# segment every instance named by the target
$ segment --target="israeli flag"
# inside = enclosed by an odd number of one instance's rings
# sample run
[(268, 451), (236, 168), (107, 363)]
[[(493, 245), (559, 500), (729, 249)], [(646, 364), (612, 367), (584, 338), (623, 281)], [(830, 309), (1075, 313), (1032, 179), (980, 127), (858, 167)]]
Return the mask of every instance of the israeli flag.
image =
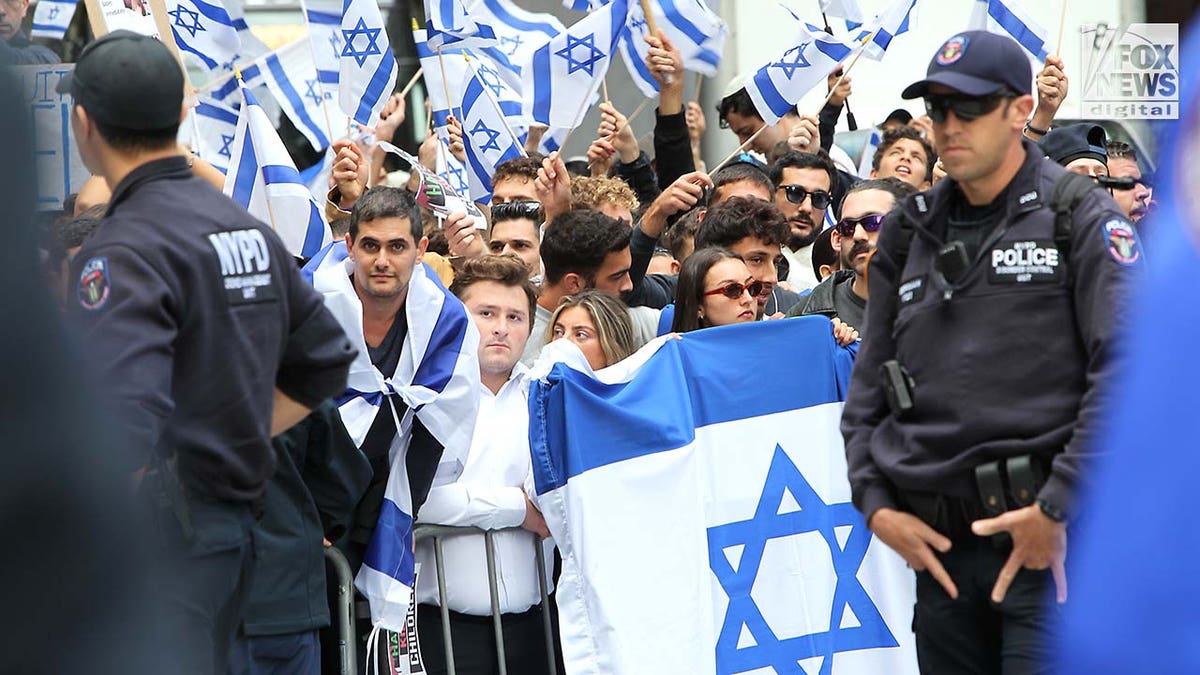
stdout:
[(467, 177), (467, 168), (450, 152), (447, 142), (439, 138), (435, 160), (435, 172), (447, 182), (457, 195), (467, 198), (471, 195), (471, 189)]
[(58, 40), (62, 39), (74, 15), (77, 4), (74, 0), (39, 0), (35, 10), (31, 28), (31, 36), (37, 38), (48, 38)]
[(461, 0), (425, 0), (427, 36), (429, 46), (436, 51), (439, 48), (452, 45), (464, 48), (489, 46), (496, 44), (496, 36), (492, 26), (478, 22), (469, 15)]
[(266, 56), (262, 63), (266, 84), (281, 108), (300, 132), (307, 138), (314, 149), (319, 151), (331, 146), (331, 135), (325, 102), (326, 96), (322, 88), (313, 62), (308, 40), (300, 39)]
[(841, 61), (852, 53), (853, 45), (825, 33), (811, 24), (805, 24), (793, 15), (797, 37), (790, 42), (791, 46), (779, 56), (756, 70), (745, 82), (745, 88), (760, 115), (768, 125), (775, 123), (794, 108), (797, 102), (813, 87), (826, 81), (827, 75), (835, 69)]
[[(389, 454), (391, 464), (380, 514), (355, 585), (368, 598), (373, 624), (389, 630), (403, 632), (414, 583), (413, 509), (405, 462), (414, 415), (445, 449), (437, 472), (440, 480), (453, 481), (460, 474), (473, 434), (481, 385), (477, 352), (480, 337), (463, 304), (442, 286), (436, 274), (423, 263), (415, 266), (404, 306), (408, 329), (395, 373), (382, 373), (372, 364), (363, 336), (362, 307), (350, 279), (353, 269), (344, 240), (323, 248), (305, 267), (302, 273), (324, 297), (326, 306), (338, 320), (359, 352), (350, 368), (347, 391), (335, 401), (349, 434), (360, 447), (377, 414), (393, 415), (398, 431)], [(394, 395), (404, 402), (404, 413), (398, 413), (390, 398)]]
[(624, 32), (629, 12), (628, 0), (614, 0), (590, 14), (533, 52), (531, 63), (523, 74), (523, 92), (525, 113), (532, 121), (549, 127), (576, 128), (585, 116), (587, 103), (594, 97), (609, 66), (620, 36)]
[(230, 70), (241, 47), (240, 36), (226, 8), (219, 2), (211, 3), (204, 0), (167, 0), (166, 4), (169, 21), (175, 41), (180, 50), (188, 55), (198, 65), (210, 71)]
[(1021, 45), (1030, 56), (1035, 72), (1040, 71), (1049, 53), (1046, 45), (1047, 35), (1046, 29), (1040, 25), (1018, 4), (1017, 0), (976, 0), (969, 25), (971, 29), (982, 30), (1011, 37)]
[[(252, 33), (244, 17), (244, 12), (241, 0), (223, 0), (223, 4), (237, 33), (240, 43), (240, 49), (228, 61), (220, 65), (220, 74), (232, 76), (235, 66), (240, 69), (243, 83), (253, 88), (262, 84), (263, 73), (254, 62), (269, 53), (268, 47)], [(238, 83), (235, 77), (229, 77), (224, 83), (209, 92), (209, 97), (238, 109), (242, 103)]]
[(485, 78), (486, 64), (479, 64), (476, 72), (476, 61), (468, 62), (469, 73), (460, 87), (464, 92), (461, 108), (469, 194), (475, 202), (490, 202), (493, 187), (491, 178), (498, 164), (526, 155), (505, 117), (520, 117), (521, 103), (519, 97), (504, 85), (498, 75), (493, 72), (491, 81)]
[[(881, 140), (881, 132), (877, 129), (873, 129), (864, 146), (857, 169), (857, 175), (863, 179), (868, 179), (873, 169), (874, 158)], [(827, 213), (832, 210), (827, 208)]]
[(920, 0), (892, 0), (891, 4), (870, 23), (862, 27), (854, 38), (861, 43), (867, 42), (863, 55), (873, 60), (881, 60), (891, 42), (895, 37), (908, 31), (916, 25), (917, 5)]
[(373, 0), (344, 0), (342, 17), (340, 26), (344, 43), (340, 54), (339, 89), (339, 102), (341, 109), (357, 123), (366, 127), (374, 127), (386, 102), (393, 92), (397, 76), (395, 58), (391, 50), (378, 4)]
[(189, 113), (191, 120), (185, 126), (193, 131), (191, 148), (196, 155), (226, 174), (232, 161), (234, 142), (237, 138), (238, 112), (232, 108), (211, 100), (201, 99)]
[(247, 208), (251, 215), (271, 225), (291, 253), (299, 257), (311, 257), (331, 241), (331, 234), (320, 207), (313, 198), (278, 136), (270, 119), (249, 88), (242, 86), (243, 103), (231, 152), (233, 158), (226, 175), (223, 192)]
[(867, 20), (859, 4), (858, 0), (819, 0), (819, 5), (823, 14), (837, 18), (841, 18), (850, 22), (861, 24)]
[(301, 0), (313, 58), (321, 86), (325, 92), (335, 96), (338, 92), (341, 54), (345, 43), (341, 30), (342, 14), (342, 0)]
[(636, 3), (630, 6), (625, 30), (620, 37), (620, 54), (634, 84), (647, 98), (656, 98), (660, 89), (659, 85), (646, 64), (649, 48), (644, 38), (649, 34), (648, 22), (640, 4)]
[(453, 115), (461, 120), (461, 114), (458, 108), (459, 100), (447, 100), (447, 92), (453, 92), (459, 89), (468, 71), (464, 50), (456, 48), (443, 48), (440, 59), (436, 51), (429, 47), (427, 40), (427, 31), (416, 28), (413, 32), (415, 46), (423, 71), (427, 95), (430, 102), (433, 128), (443, 131), (448, 123), (447, 117)]
[[(625, 361), (594, 374), (575, 345), (562, 339), (546, 346), (534, 367), (530, 396), (530, 431), (536, 501), (562, 554), (563, 566), (558, 588), (562, 649), (567, 672), (579, 674), (688, 673), (918, 673), (911, 622), (916, 580), (902, 558), (873, 536), (853, 505), (839, 423), (853, 361), (853, 352), (835, 345), (827, 318), (804, 317), (703, 330), (656, 340)], [(777, 363), (769, 383), (747, 387), (744, 360), (729, 355), (751, 353), (801, 352), (806, 358)]]
[(518, 7), (509, 0), (484, 0), (471, 9), (475, 17), (493, 27), (496, 37), (496, 44), (479, 50), (499, 67), (506, 80), (515, 88), (519, 90), (523, 66), (531, 60), (533, 51), (564, 31), (564, 25), (553, 15), (529, 12)]

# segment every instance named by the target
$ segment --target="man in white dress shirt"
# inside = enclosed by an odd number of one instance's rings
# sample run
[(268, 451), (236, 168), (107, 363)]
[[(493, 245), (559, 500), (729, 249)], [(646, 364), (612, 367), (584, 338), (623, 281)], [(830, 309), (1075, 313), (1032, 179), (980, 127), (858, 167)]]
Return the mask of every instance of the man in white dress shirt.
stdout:
[[(548, 671), (534, 542), (550, 535), (543, 517), (527, 497), (524, 486), (531, 470), (528, 436), (527, 370), (519, 361), (530, 334), (537, 295), (524, 263), (513, 255), (488, 255), (466, 261), (450, 289), (462, 300), (480, 332), (479, 359), (481, 375), (480, 406), (471, 448), (460, 479), (432, 489), (418, 516), (419, 523), (474, 527), (505, 531), (494, 534), (499, 597), (508, 672), (537, 675)], [(498, 672), (484, 539), (481, 534), (446, 538), (443, 543), (447, 597), (456, 670), (460, 675), (490, 675)], [(446, 672), (433, 543), (428, 539), (417, 545), (417, 562), (421, 565), (416, 588), (418, 627), (426, 667), (431, 675)], [(548, 571), (551, 567), (551, 548), (543, 545)]]

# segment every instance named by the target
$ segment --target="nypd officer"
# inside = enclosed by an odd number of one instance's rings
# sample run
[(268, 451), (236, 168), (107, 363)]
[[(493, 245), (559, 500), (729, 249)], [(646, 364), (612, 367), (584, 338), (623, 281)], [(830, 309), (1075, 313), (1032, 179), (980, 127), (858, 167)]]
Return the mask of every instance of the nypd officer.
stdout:
[(1030, 64), (1021, 47), (1009, 38), (983, 32), (965, 32), (947, 40), (932, 59), (925, 78), (904, 90), (904, 98), (922, 97), (933, 123), (938, 154), (949, 176), (929, 191), (905, 198), (884, 224), (869, 274), (871, 304), (842, 422), (854, 502), (875, 534), (918, 570), (915, 627), (920, 668), (929, 673), (1042, 673), (1048, 666), (1044, 637), (1055, 605), (1045, 602), (1054, 589), (1059, 603), (1067, 600), (1065, 561), (1072, 504), (1100, 419), (1100, 397), (1113, 369), (1109, 353), (1119, 288), (1142, 256), (1134, 231), (1109, 195), (1082, 176), (1066, 181), (1076, 191), (1065, 219), (1056, 219), (1057, 186), (1066, 172), (1021, 135), (1033, 106)]
[(182, 115), (184, 82), (180, 67), (160, 41), (120, 30), (89, 44), (58, 89), (74, 97), (71, 121), (82, 160), (94, 174), (103, 176), (113, 190), (107, 216), (73, 262), (71, 313), (90, 367), (104, 388), (115, 422), (124, 431), (125, 452), (108, 460), (125, 466), (153, 515), (158, 574), (151, 580), (158, 603), (151, 635), (172, 659), (155, 672), (223, 673), (239, 619), (253, 552), (254, 505), (276, 465), (269, 438), (296, 423), (323, 400), (343, 391), (354, 350), (316, 292), (303, 282), (290, 255), (271, 230), (190, 170), (175, 141)]

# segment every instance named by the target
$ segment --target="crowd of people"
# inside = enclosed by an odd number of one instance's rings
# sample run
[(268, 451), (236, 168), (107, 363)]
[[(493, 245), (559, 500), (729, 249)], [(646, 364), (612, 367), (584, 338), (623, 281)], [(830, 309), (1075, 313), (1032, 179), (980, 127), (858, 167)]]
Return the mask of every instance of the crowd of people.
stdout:
[[(1111, 364), (1108, 343), (1122, 278), (1143, 262), (1137, 231), (1154, 214), (1153, 190), (1134, 149), (1092, 123), (1053, 126), (1068, 91), (1067, 65), (1053, 54), (1035, 76), (1022, 49), (1006, 37), (970, 31), (949, 39), (904, 98), (924, 100), (922, 116), (899, 109), (884, 119), (867, 175), (838, 157), (836, 126), (852, 90), (852, 76), (831, 73), (826, 107), (816, 116), (794, 112), (767, 126), (737, 81), (713, 112), (684, 99), (682, 56), (663, 35), (650, 36), (647, 66), (660, 85), (651, 153), (642, 148), (623, 113), (607, 101), (585, 160), (534, 153), (496, 166), (486, 231), (462, 213), (440, 219), (417, 205), (418, 172), (385, 170), (382, 154), (346, 138), (335, 143), (325, 213), (342, 245), (351, 317), (330, 311), (333, 293), (304, 284), (295, 262), (268, 227), (220, 194), (224, 176), (176, 142), (184, 91), (178, 65), (160, 43), (115, 32), (91, 44), (61, 88), (74, 97), (71, 128), (93, 179), (71, 198), (46, 239), (46, 273), (112, 399), (114, 420), (127, 437), (124, 456), (163, 554), (155, 628), (176, 646), (162, 672), (315, 673), (335, 666), (322, 548), (337, 547), (356, 570), (365, 563), (400, 452), (416, 522), (492, 530), (508, 672), (548, 673), (542, 599), (535, 559), (554, 567), (553, 546), (534, 547), (550, 534), (531, 489), (528, 394), (530, 371), (547, 343), (570, 340), (595, 371), (618, 363), (658, 337), (742, 323), (822, 315), (837, 345), (859, 351), (843, 424), (854, 502), (874, 533), (919, 571), (916, 631), (921, 668), (929, 672), (1035, 672), (1046, 665), (1047, 587), (1065, 601), (1066, 525)], [(428, 333), (410, 307), (419, 276), (458, 299), (478, 334), (473, 431), (461, 470), (449, 473), (441, 460), (450, 442), (398, 394), (382, 397), (365, 417), (344, 418), (356, 371), (389, 381), (437, 358), (412, 352), (413, 335)], [(498, 672), (483, 536), (466, 536), (446, 542), (444, 580), (457, 673)], [(416, 618), (427, 672), (447, 672), (433, 543), (417, 543)], [(11, 64), (49, 58), (18, 31), (28, 0), (0, 0), (0, 44)], [(699, 140), (728, 128), (747, 151), (707, 172)], [(985, 468), (997, 465), (1001, 505), (981, 502)], [(397, 94), (376, 131), (398, 129), (407, 105)], [(461, 125), (452, 118), (445, 137), (450, 153), (464, 160)], [(431, 131), (417, 153), (432, 171), (441, 136)], [(1025, 496), (1015, 498), (1020, 458), (1031, 468)]]

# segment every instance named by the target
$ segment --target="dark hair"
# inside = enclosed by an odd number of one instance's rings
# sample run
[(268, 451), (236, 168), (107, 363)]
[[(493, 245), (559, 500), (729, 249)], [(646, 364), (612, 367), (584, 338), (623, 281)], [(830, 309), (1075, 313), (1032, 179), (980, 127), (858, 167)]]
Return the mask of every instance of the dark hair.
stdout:
[(583, 209), (569, 211), (555, 218), (551, 226), (546, 229), (540, 249), (546, 283), (554, 284), (560, 281), (570, 272), (583, 276), (590, 287), (594, 283), (596, 274), (607, 255), (629, 247), (632, 230), (630, 225), (595, 211)]
[(348, 232), (352, 242), (357, 238), (359, 224), (389, 217), (409, 218), (414, 243), (418, 243), (423, 235), (423, 230), (420, 210), (411, 193), (404, 189), (385, 186), (377, 186), (368, 190), (356, 201), (349, 223)]
[(908, 196), (918, 191), (914, 186), (896, 177), (887, 177), (885, 178), (862, 180), (851, 185), (846, 191), (839, 204), (838, 213), (840, 213), (847, 197), (854, 193), (869, 190), (880, 190), (891, 194), (894, 199), (894, 205), (899, 203)]
[(758, 237), (765, 245), (784, 244), (791, 233), (783, 213), (772, 203), (749, 197), (734, 197), (708, 210), (695, 236), (695, 250), (712, 247), (730, 248), (746, 237)]
[(687, 258), (683, 255), (686, 243), (689, 238), (693, 240), (693, 246), (696, 233), (700, 225), (704, 209), (694, 208), (671, 225), (664, 234), (663, 240), (666, 247), (677, 261), (681, 263)]
[(1126, 158), (1137, 163), (1138, 159), (1136, 151), (1130, 144), (1120, 141), (1109, 140), (1106, 145), (1107, 155), (1108, 159), (1121, 158)]
[(141, 151), (158, 151), (176, 146), (179, 127), (178, 123), (164, 129), (142, 130), (126, 129), (102, 122), (93, 117), (89, 116), (90, 120), (103, 140), (115, 150), (125, 153)]
[(818, 234), (811, 248), (811, 262), (815, 278), (821, 282), (820, 266), (827, 265), (837, 267), (840, 263), (838, 252), (833, 248), (831, 239), (834, 228), (826, 228)]
[(699, 310), (702, 304), (706, 277), (710, 269), (721, 260), (730, 259), (742, 260), (741, 256), (723, 247), (711, 247), (696, 250), (683, 264), (679, 273), (675, 299), (675, 308), (671, 331), (677, 333), (683, 333), (703, 328), (704, 325), (699, 316)]
[(901, 140), (906, 139), (919, 142), (924, 151), (926, 162), (926, 168), (925, 181), (932, 181), (933, 167), (937, 159), (936, 153), (930, 142), (923, 137), (918, 129), (910, 126), (899, 126), (885, 131), (872, 159), (872, 169), (878, 171), (886, 151)]
[(786, 168), (809, 169), (817, 169), (825, 171), (829, 177), (830, 191), (837, 185), (837, 168), (825, 152), (817, 153), (811, 153), (796, 151), (789, 151), (778, 158), (770, 168), (769, 176), (774, 188), (778, 189), (783, 179), (783, 172)]
[(540, 225), (545, 219), (544, 212), (541, 204), (533, 201), (515, 201), (495, 204), (490, 207), (492, 225), (511, 220), (524, 219), (532, 220), (536, 224)]
[(508, 160), (497, 165), (492, 177), (493, 185), (503, 180), (516, 177), (524, 178), (531, 181), (536, 179), (538, 171), (541, 167), (545, 156), (538, 153), (533, 153), (526, 157), (519, 157)]
[(69, 214), (62, 220), (56, 223), (56, 237), (65, 250), (80, 246), (90, 238), (99, 226), (107, 210), (107, 204), (101, 204), (89, 208), (77, 217), (71, 218)]
[(486, 281), (492, 281), (507, 287), (520, 288), (524, 291), (528, 301), (528, 317), (530, 333), (536, 311), (537, 289), (529, 279), (529, 270), (524, 261), (512, 254), (493, 255), (489, 254), (465, 260), (455, 273), (455, 277), (449, 289), (455, 296), (462, 300), (467, 290), (474, 284)]
[(751, 116), (761, 120), (762, 118), (755, 107), (744, 86), (732, 94), (721, 99), (717, 106), (718, 117), (720, 128), (729, 128), (729, 124), (726, 118), (728, 113), (736, 113), (743, 116)]
[(330, 231), (334, 239), (343, 239), (348, 232), (351, 218), (348, 216), (341, 216), (334, 219), (329, 222)]
[(727, 165), (714, 173), (711, 178), (714, 184), (709, 200), (710, 205), (719, 202), (719, 193), (722, 187), (741, 182), (750, 182), (764, 187), (768, 195), (773, 194), (774, 188), (765, 171), (754, 165), (744, 162), (736, 162)]

